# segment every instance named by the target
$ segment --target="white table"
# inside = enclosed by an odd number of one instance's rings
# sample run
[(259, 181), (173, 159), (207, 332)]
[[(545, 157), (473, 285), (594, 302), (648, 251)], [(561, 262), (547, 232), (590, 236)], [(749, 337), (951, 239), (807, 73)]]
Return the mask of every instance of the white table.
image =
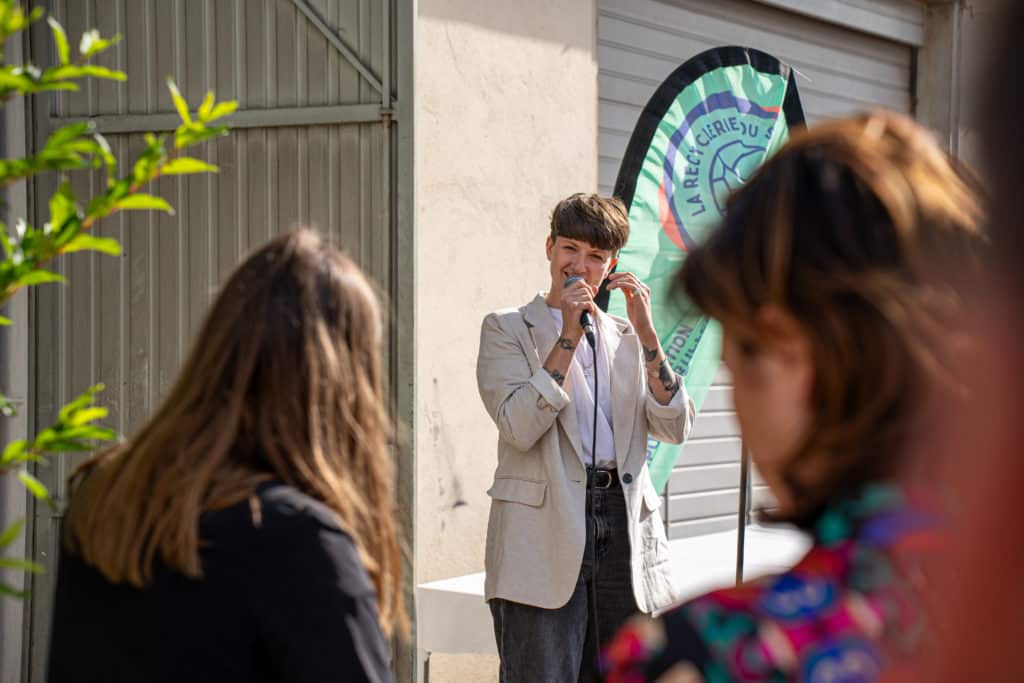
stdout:
[[(423, 669), (419, 680), (425, 680), (428, 675), (427, 663), (432, 652), (456, 654), (496, 654), (492, 622), (489, 610), (483, 599), (484, 572), (420, 584), (416, 590), (417, 644)], [(731, 585), (735, 582), (737, 532), (733, 530), (671, 541), (669, 545), (673, 564), (684, 600), (714, 588)], [(746, 528), (744, 577), (749, 578), (782, 571), (793, 565), (809, 549), (810, 541), (805, 535), (793, 530), (750, 525)]]

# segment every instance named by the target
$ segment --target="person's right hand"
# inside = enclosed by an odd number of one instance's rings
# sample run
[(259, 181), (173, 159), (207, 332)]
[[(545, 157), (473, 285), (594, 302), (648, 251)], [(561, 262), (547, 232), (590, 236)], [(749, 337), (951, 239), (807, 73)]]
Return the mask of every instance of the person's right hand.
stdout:
[(575, 343), (579, 342), (583, 335), (583, 329), (579, 319), (584, 311), (588, 311), (592, 318), (596, 320), (596, 305), (593, 299), (597, 292), (597, 288), (590, 285), (584, 280), (580, 279), (568, 287), (562, 289), (560, 300), (560, 306), (562, 313), (562, 329), (561, 336)]

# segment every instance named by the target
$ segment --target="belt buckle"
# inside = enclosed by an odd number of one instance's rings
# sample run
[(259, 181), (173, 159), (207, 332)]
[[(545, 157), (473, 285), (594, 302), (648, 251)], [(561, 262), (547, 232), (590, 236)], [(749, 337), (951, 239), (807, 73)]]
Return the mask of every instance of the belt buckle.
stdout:
[(596, 469), (592, 471), (592, 487), (598, 489), (607, 489), (611, 487), (612, 483), (612, 477), (611, 472), (601, 469)]

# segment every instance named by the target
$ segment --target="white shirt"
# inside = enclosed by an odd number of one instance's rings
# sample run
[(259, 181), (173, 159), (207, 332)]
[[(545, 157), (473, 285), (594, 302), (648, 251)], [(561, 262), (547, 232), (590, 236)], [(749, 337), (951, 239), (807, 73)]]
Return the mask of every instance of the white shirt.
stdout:
[[(582, 337), (577, 346), (567, 374), (568, 389), (576, 412), (585, 465), (590, 467), (594, 417), (594, 393), (595, 371), (594, 354), (586, 338)], [(599, 313), (595, 326), (596, 348), (597, 354), (596, 374), (599, 395), (598, 404), (596, 448), (597, 452), (596, 467), (614, 468), (616, 464), (612, 426), (612, 406), (610, 390), (610, 360), (602, 340), (602, 320)], [(562, 329), (562, 313), (560, 309), (548, 306), (558, 330)]]

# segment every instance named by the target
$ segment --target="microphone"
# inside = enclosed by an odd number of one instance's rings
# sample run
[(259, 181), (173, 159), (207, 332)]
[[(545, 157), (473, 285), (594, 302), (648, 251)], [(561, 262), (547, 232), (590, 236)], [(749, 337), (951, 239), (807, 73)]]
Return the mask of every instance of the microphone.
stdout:
[[(582, 311), (580, 318), (580, 323), (583, 328), (586, 339), (592, 349), (596, 347), (596, 341), (595, 332), (589, 311)], [(567, 288), (577, 282), (583, 279), (581, 276), (571, 276), (563, 283), (563, 288)]]

